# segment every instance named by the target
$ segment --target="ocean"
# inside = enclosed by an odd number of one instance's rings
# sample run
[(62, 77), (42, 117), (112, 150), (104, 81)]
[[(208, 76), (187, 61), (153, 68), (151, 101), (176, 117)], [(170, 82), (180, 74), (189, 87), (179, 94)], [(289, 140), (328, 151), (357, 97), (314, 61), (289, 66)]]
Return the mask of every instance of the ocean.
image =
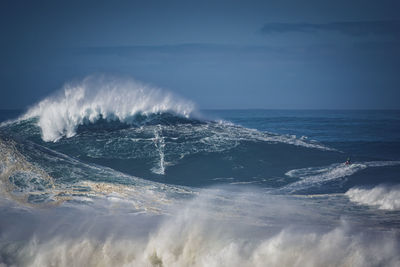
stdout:
[(199, 110), (194, 103), (158, 89), (132, 81), (96, 80), (89, 78), (80, 83), (67, 85), (60, 91), (25, 110), (0, 110), (0, 266), (400, 266), (400, 110)]

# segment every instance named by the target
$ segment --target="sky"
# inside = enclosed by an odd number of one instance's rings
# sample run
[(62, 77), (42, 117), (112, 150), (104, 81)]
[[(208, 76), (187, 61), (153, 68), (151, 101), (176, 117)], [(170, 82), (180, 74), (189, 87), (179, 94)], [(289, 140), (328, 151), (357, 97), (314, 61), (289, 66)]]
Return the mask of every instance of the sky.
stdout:
[(200, 108), (209, 109), (263, 108), (268, 109), (400, 109), (400, 1), (339, 0), (335, 1), (309, 0), (288, 1), (284, 0), (244, 1), (165, 1), (41, 1), (1, 0), (0, 5), (0, 109), (24, 108), (35, 103), (70, 81), (78, 80), (93, 74), (106, 74), (132, 78), (173, 92), (196, 103)]

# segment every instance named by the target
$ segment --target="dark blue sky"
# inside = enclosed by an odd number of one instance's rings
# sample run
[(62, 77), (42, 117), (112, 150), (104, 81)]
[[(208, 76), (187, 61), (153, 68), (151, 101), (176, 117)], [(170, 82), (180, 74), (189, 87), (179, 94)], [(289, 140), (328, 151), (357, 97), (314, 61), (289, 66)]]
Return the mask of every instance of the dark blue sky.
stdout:
[(22, 108), (32, 104), (61, 87), (65, 82), (82, 78), (93, 73), (105, 73), (130, 77), (170, 90), (196, 102), (200, 108), (281, 108), (400, 109), (400, 1), (277, 1), (15, 1), (2, 0), (0, 4), (0, 27), (1, 31), (0, 56), (0, 108)]

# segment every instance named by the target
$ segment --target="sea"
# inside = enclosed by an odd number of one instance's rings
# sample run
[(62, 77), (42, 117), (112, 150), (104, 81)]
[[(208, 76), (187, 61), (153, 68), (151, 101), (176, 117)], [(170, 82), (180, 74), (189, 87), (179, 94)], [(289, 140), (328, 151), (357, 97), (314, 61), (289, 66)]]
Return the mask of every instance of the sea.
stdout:
[(194, 103), (157, 88), (131, 80), (107, 79), (90, 77), (78, 82), (67, 84), (58, 92), (23, 110), (0, 110), (0, 266), (400, 266), (400, 110), (275, 110), (257, 109), (201, 110)]

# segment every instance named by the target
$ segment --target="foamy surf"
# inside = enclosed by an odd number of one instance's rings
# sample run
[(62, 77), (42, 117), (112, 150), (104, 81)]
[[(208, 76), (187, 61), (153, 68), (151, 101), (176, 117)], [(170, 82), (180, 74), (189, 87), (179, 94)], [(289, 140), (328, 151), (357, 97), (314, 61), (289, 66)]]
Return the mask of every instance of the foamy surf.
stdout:
[[(147, 211), (155, 213), (162, 213), (166, 211), (166, 207), (178, 199), (193, 195), (195, 190), (184, 187), (162, 184), (127, 175), (106, 167), (88, 164), (80, 162), (63, 154), (41, 147), (43, 151), (37, 150), (32, 151), (38, 159), (50, 162), (50, 164), (39, 167), (37, 163), (30, 162), (28, 158), (19, 151), (15, 142), (4, 140), (0, 136), (0, 187), (1, 197), (15, 201), (21, 205), (29, 207), (46, 207), (64, 205), (74, 205), (78, 202), (91, 205), (100, 203), (99, 209), (109, 206), (118, 200), (125, 205), (118, 205), (131, 212), (138, 212)], [(68, 171), (60, 177), (61, 170)]]
[[(334, 212), (329, 216), (313, 218), (311, 199), (292, 199), (281, 196), (268, 196), (258, 191), (230, 192), (225, 188), (202, 191), (199, 196), (170, 210), (170, 215), (134, 214), (124, 213), (110, 206), (110, 213), (102, 215), (97, 211), (87, 208), (58, 208), (43, 212), (39, 211), (32, 214), (16, 209), (7, 211), (9, 216), (25, 216), (39, 223), (32, 227), (24, 220), (18, 220), (12, 226), (6, 221), (0, 221), (1, 229), (8, 229), (8, 238), (13, 239), (20, 235), (18, 228), (23, 227), (27, 241), (20, 243), (0, 242), (0, 264), (6, 265), (15, 264), (22, 266), (69, 266), (73, 265), (98, 266), (176, 266), (180, 267), (193, 266), (201, 267), (218, 266), (327, 266), (398, 266), (400, 259), (398, 253), (399, 245), (397, 232), (377, 232), (359, 228), (344, 220), (338, 221)], [(110, 196), (109, 200), (117, 205), (121, 204), (122, 200)], [(327, 211), (322, 207), (317, 207), (318, 211)]]
[(400, 185), (380, 185), (372, 188), (357, 188), (359, 187), (352, 188), (344, 194), (353, 202), (357, 203), (361, 205), (366, 205), (378, 208), (384, 210), (400, 210)]
[(328, 166), (320, 167), (312, 167), (292, 170), (288, 171), (285, 175), (289, 177), (295, 177), (301, 179), (298, 181), (290, 184), (281, 189), (287, 191), (293, 191), (303, 190), (310, 187), (323, 184), (327, 182), (339, 179), (350, 176), (362, 170), (372, 167), (378, 167), (393, 166), (400, 165), (400, 161), (371, 161), (369, 162), (357, 162), (347, 165), (344, 163), (336, 163)]

